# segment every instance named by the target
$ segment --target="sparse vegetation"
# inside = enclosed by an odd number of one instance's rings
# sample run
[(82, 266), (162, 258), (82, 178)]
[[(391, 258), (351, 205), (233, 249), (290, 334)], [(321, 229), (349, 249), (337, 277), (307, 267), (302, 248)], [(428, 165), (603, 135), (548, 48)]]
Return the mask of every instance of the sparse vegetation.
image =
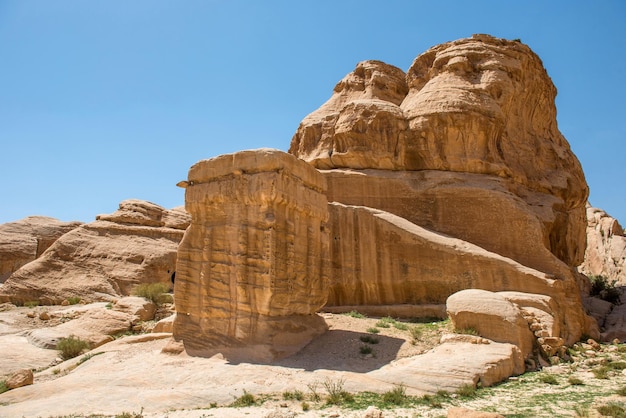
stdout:
[(396, 322), (393, 323), (394, 328), (401, 330), (408, 330), (408, 326), (405, 323), (396, 321)]
[(369, 333), (373, 334), (377, 334), (381, 332), (380, 331), (378, 328), (374, 327), (369, 327), (366, 331)]
[(344, 314), (346, 315), (355, 318), (361, 319), (366, 317), (365, 315), (360, 313), (357, 311), (354, 310), (346, 313)]
[(419, 328), (416, 326), (408, 328), (412, 339), (411, 342), (414, 345), (422, 339), (423, 335), (423, 331)]
[(554, 375), (550, 374), (545, 374), (541, 376), (540, 376), (539, 380), (543, 383), (553, 385), (558, 385), (558, 381)]
[(234, 402), (229, 405), (232, 407), (246, 407), (251, 406), (256, 404), (256, 398), (252, 394), (248, 392), (244, 389), (244, 393), (240, 397), (236, 398)]
[(40, 304), (40, 302), (38, 301), (26, 301), (25, 303), (24, 301), (24, 306), (29, 308), (33, 308), (39, 306)]
[(6, 381), (2, 380), (0, 380), (0, 394), (5, 392), (9, 390), (9, 389), (6, 384)]
[(401, 384), (396, 386), (392, 389), (382, 394), (382, 398), (383, 402), (389, 404), (400, 406), (405, 404), (408, 400), (406, 393), (406, 387)]
[(310, 392), (310, 400), (316, 402), (320, 400), (321, 398), (317, 390), (319, 384), (316, 380), (315, 382), (309, 383), (307, 386)]
[(360, 337), (360, 341), (370, 344), (377, 344), (379, 343), (379, 339), (378, 338), (367, 335)]
[(479, 335), (478, 331), (474, 328), (470, 327), (461, 329), (456, 329), (455, 328), (454, 333), (458, 334), (462, 334), (469, 335), (477, 336)]
[(624, 404), (620, 402), (610, 402), (606, 404), (598, 407), (597, 410), (602, 416), (617, 417), (626, 417), (626, 408)]
[(310, 405), (306, 402), (302, 402), (301, 405), (302, 410), (305, 412), (309, 410), (310, 409)]
[(143, 407), (139, 413), (129, 412), (124, 412), (121, 414), (115, 415), (115, 418), (143, 418)]
[(340, 379), (336, 381), (330, 379), (326, 379), (323, 384), (323, 385), (327, 392), (327, 396), (326, 403), (330, 405), (340, 405), (344, 403), (354, 402), (354, 396), (348, 392), (344, 390), (344, 380)]
[(476, 389), (474, 385), (470, 384), (464, 384), (458, 389), (456, 393), (461, 397), (464, 398), (471, 398), (475, 396), (476, 396)]
[(60, 339), (57, 345), (57, 349), (60, 351), (62, 358), (66, 360), (76, 357), (81, 354), (84, 350), (89, 349), (89, 343), (77, 337), (71, 335), (68, 337)]
[(295, 391), (287, 391), (283, 392), (282, 396), (284, 400), (294, 400), (301, 401), (304, 399), (304, 395), (301, 391), (297, 390), (293, 390)]
[(621, 396), (626, 396), (626, 386), (623, 386), (617, 390), (616, 393)]
[(570, 376), (568, 379), (568, 383), (572, 385), (584, 385), (584, 382), (579, 378), (574, 376)]
[(591, 275), (593, 276), (589, 276), (591, 283), (590, 295), (598, 297), (613, 304), (620, 304), (620, 291), (616, 286), (617, 280), (610, 281), (607, 277), (599, 275), (597, 276)]
[(137, 296), (143, 297), (149, 300), (158, 305), (165, 303), (170, 300), (170, 296), (167, 292), (170, 290), (169, 286), (163, 283), (158, 282), (154, 283), (144, 283), (139, 285), (135, 288), (134, 293)]
[(70, 305), (75, 305), (80, 303), (81, 302), (81, 298), (76, 296), (71, 296), (73, 297), (68, 297), (67, 300)]
[(90, 353), (85, 355), (77, 362), (76, 366), (78, 366), (84, 363), (89, 360), (95, 356), (102, 354), (104, 354), (104, 352), (99, 352), (95, 353)]
[(365, 355), (372, 354), (373, 350), (371, 346), (369, 345), (362, 345), (361, 347), (360, 345), (359, 352), (363, 355)]
[(596, 379), (608, 379), (609, 377), (609, 368), (606, 366), (601, 366), (592, 370), (593, 374)]

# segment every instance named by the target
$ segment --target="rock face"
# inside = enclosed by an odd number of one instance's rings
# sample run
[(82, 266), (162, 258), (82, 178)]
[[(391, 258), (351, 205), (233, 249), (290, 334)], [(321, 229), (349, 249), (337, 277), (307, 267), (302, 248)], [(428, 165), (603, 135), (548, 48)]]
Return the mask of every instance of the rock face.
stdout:
[[(413, 235), (416, 225), (471, 243), (534, 270), (532, 280), (517, 280), (512, 276), (484, 275), (495, 279), (480, 278), (482, 258), (465, 257), (457, 267), (431, 262), (418, 263), (426, 253), (450, 254), (450, 248), (431, 242), (413, 250), (394, 248), (395, 270), (377, 270), (390, 260), (387, 248), (406, 239), (403, 233), (375, 235), (373, 218), (364, 211), (337, 206), (331, 209), (331, 255), (334, 274), (329, 304), (357, 305), (369, 301), (382, 305), (424, 303), (427, 295), (438, 303), (461, 288), (476, 287), (491, 291), (506, 290), (548, 295), (558, 304), (559, 336), (572, 343), (593, 325), (581, 307), (579, 280), (575, 267), (582, 262), (585, 245), (585, 202), (589, 192), (580, 164), (557, 127), (554, 100), (556, 91), (539, 58), (524, 44), (476, 34), (472, 37), (439, 45), (418, 56), (407, 73), (381, 62), (365, 61), (336, 85), (331, 99), (303, 120), (292, 140), (289, 152), (320, 169), (328, 181), (328, 201), (379, 209), (403, 218)], [(411, 283), (422, 283), (418, 291)], [(410, 293), (400, 289), (413, 286)]]
[(179, 248), (175, 293), (177, 312), (173, 331), (175, 339), (182, 340), (188, 353), (208, 356), (220, 352), (231, 361), (246, 360), (266, 361), (292, 354), (327, 329), (323, 320), (314, 313), (326, 303), (329, 265), (328, 246), (326, 185), (323, 176), (309, 165), (288, 154), (274, 150), (265, 149), (236, 153), (198, 162), (190, 170), (186, 186), (185, 206), (193, 219)]
[(602, 210), (587, 205), (587, 244), (584, 263), (578, 268), (581, 272), (587, 275), (604, 276), (611, 281), (615, 281), (620, 285), (626, 285), (626, 238), (623, 228), (616, 219), (612, 217)]
[(31, 216), (21, 220), (0, 225), (0, 283), (2, 283), (14, 272), (24, 265), (36, 259), (62, 235), (81, 225), (81, 222), (63, 222), (52, 218), (40, 216)]
[(84, 301), (113, 300), (121, 296), (130, 295), (137, 284), (155, 282), (171, 283), (176, 264), (176, 251), (190, 217), (181, 208), (170, 211), (152, 203), (138, 200), (129, 200), (121, 203), (118, 211), (111, 215), (100, 215), (95, 222), (83, 225), (65, 234), (46, 250), (42, 256), (13, 273), (0, 290), (0, 300), (21, 303), (28, 301), (38, 301), (44, 304), (59, 304), (69, 297), (79, 297)]

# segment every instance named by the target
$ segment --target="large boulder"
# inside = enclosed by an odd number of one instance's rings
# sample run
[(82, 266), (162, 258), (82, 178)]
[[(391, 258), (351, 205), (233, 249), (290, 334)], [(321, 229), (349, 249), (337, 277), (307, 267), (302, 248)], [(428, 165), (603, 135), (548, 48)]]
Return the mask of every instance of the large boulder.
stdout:
[(2, 283), (14, 272), (24, 265), (36, 259), (61, 236), (83, 224), (77, 221), (69, 222), (63, 222), (53, 218), (38, 216), (31, 216), (21, 220), (0, 225), (0, 283)]
[(328, 276), (328, 232), (326, 226), (328, 213), (324, 178), (316, 169), (288, 154), (276, 150), (262, 149), (229, 154), (198, 162), (191, 167), (187, 181), (179, 183), (186, 187), (185, 206), (193, 218), (179, 249), (175, 293), (176, 317), (173, 328), (174, 338), (183, 341), (186, 351), (191, 354), (209, 356), (219, 352), (232, 361), (268, 361), (294, 353), (327, 329), (324, 320), (314, 313), (326, 303)]
[(129, 200), (121, 203), (118, 211), (111, 215), (100, 215), (95, 222), (82, 225), (65, 234), (52, 245), (42, 256), (13, 273), (0, 289), (0, 300), (21, 303), (28, 301), (38, 301), (44, 304), (58, 304), (70, 297), (77, 297), (84, 301), (111, 300), (131, 294), (138, 284), (155, 282), (170, 283), (175, 272), (177, 248), (190, 218), (182, 209), (167, 210), (153, 203), (137, 200)]

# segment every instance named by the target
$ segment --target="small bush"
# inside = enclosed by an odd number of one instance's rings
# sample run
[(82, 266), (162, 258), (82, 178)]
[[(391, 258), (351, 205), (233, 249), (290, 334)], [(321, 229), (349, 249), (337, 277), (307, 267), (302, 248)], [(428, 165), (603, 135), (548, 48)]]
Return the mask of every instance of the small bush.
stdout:
[(311, 393), (310, 394), (310, 399), (315, 402), (319, 401), (320, 400), (320, 396), (317, 391), (318, 386), (318, 382), (316, 381), (311, 383), (307, 384), (307, 387)]
[(616, 393), (621, 396), (626, 396), (626, 386), (624, 386), (619, 389), (618, 389)]
[(256, 402), (255, 396), (251, 394), (244, 390), (244, 394), (238, 398), (236, 398), (234, 402), (229, 406), (233, 407), (246, 407), (254, 405)]
[(558, 383), (558, 381), (554, 375), (550, 374), (544, 374), (546, 375), (542, 375), (539, 379), (542, 383), (553, 385), (557, 385)]
[(144, 283), (139, 285), (135, 288), (134, 293), (137, 296), (143, 297), (149, 300), (158, 305), (166, 302), (170, 298), (167, 292), (169, 292), (169, 286), (163, 283), (158, 282), (156, 283)]
[(600, 414), (604, 416), (617, 417), (626, 417), (626, 409), (622, 403), (616, 402), (609, 402), (608, 404), (598, 407), (597, 410)]
[(301, 401), (305, 398), (302, 392), (298, 390), (294, 390), (293, 392), (289, 391), (283, 392), (282, 396), (284, 400), (296, 400)]
[(607, 277), (603, 276), (595, 276), (591, 275), (593, 276), (589, 276), (591, 283), (590, 296), (597, 296), (604, 300), (609, 302), (613, 304), (620, 304), (620, 291), (616, 287), (617, 280), (608, 281), (610, 280)]
[(405, 323), (399, 322), (397, 322), (397, 321), (393, 323), (393, 325), (396, 329), (401, 330), (407, 330), (408, 328), (408, 327)]
[(323, 384), (328, 394), (326, 402), (330, 405), (339, 405), (345, 402), (354, 402), (354, 396), (343, 389), (344, 382), (343, 378), (337, 381), (333, 381), (327, 378)]
[(456, 329), (455, 328), (454, 333), (458, 334), (462, 334), (469, 335), (477, 336), (479, 335), (478, 331), (474, 328), (470, 327), (461, 329)]
[(26, 301), (25, 303), (24, 301), (24, 306), (29, 308), (33, 308), (39, 306), (40, 304), (40, 302), (38, 301)]
[(360, 339), (362, 342), (372, 344), (377, 344), (379, 343), (379, 339), (378, 338), (367, 335), (363, 336), (361, 336)]
[(441, 400), (438, 397), (430, 395), (423, 395), (422, 400), (426, 403), (432, 408), (441, 408), (442, 406)]
[(380, 333), (380, 330), (378, 328), (374, 327), (371, 327), (366, 330), (367, 332), (372, 334), (376, 334)]
[(303, 411), (305, 412), (309, 410), (310, 408), (309, 404), (306, 402), (302, 402), (301, 405)]
[(57, 349), (60, 351), (61, 355), (64, 360), (70, 359), (76, 357), (81, 354), (83, 350), (89, 349), (89, 343), (77, 337), (70, 335), (69, 337), (60, 339), (57, 345)]
[(344, 314), (346, 315), (355, 318), (365, 318), (365, 315), (362, 314), (357, 311), (354, 310), (346, 313)]
[(81, 298), (79, 297), (68, 297), (67, 300), (68, 301), (70, 305), (75, 305), (81, 302)]
[(121, 414), (115, 415), (115, 418), (143, 418), (143, 409), (142, 407), (141, 412), (137, 413), (131, 412), (124, 412)]
[(568, 383), (572, 385), (584, 385), (584, 383), (581, 379), (574, 376), (570, 376), (568, 379)]
[(471, 384), (465, 384), (459, 388), (456, 393), (461, 397), (466, 398), (470, 398), (475, 396), (476, 394), (476, 388)]
[(595, 378), (600, 379), (608, 379), (609, 377), (609, 368), (606, 366), (602, 366), (592, 370), (592, 374), (593, 373)]
[(359, 350), (361, 354), (365, 355), (370, 354), (374, 351), (370, 345), (362, 345)]
[(412, 339), (411, 343), (414, 345), (419, 341), (422, 339), (423, 334), (422, 330), (417, 327), (412, 327), (408, 329)]
[(390, 317), (384, 317), (377, 321), (376, 326), (380, 328), (390, 328), (392, 324), (396, 322), (395, 319), (394, 319)]
[(2, 380), (0, 380), (0, 393), (3, 393), (9, 390), (9, 389), (6, 384), (6, 381)]
[(388, 391), (382, 394), (382, 398), (383, 402), (390, 404), (397, 405), (402, 405), (406, 403), (408, 399), (405, 386), (401, 384)]
[(620, 371), (626, 369), (626, 362), (622, 361), (618, 361), (614, 362), (609, 362), (607, 365), (608, 368), (612, 370), (616, 370)]

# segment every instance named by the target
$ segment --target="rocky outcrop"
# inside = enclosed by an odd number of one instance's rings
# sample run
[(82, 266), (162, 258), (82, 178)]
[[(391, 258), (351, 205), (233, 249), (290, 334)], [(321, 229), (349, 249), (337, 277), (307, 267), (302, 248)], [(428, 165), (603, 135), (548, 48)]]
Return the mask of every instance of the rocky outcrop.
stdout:
[(111, 300), (130, 294), (138, 284), (154, 282), (170, 283), (176, 267), (176, 251), (189, 220), (188, 215), (179, 209), (170, 211), (152, 203), (138, 200), (123, 201), (118, 211), (111, 215), (100, 215), (95, 222), (83, 225), (65, 234), (52, 245), (42, 256), (13, 273), (0, 289), (0, 301), (19, 303), (38, 301), (43, 304), (58, 304), (70, 297), (78, 297), (84, 301)]
[(326, 303), (329, 261), (328, 248), (326, 185), (323, 176), (309, 165), (288, 154), (275, 150), (264, 149), (234, 153), (199, 162), (191, 167), (187, 181), (180, 184), (186, 186), (185, 205), (193, 219), (179, 248), (175, 293), (177, 313), (173, 330), (175, 338), (183, 341), (188, 353), (207, 356), (220, 352), (231, 361), (246, 360), (266, 361), (285, 356), (298, 350), (327, 329), (323, 319), (314, 313)]
[(63, 222), (53, 218), (38, 216), (31, 216), (21, 220), (0, 225), (0, 283), (2, 283), (14, 272), (24, 265), (36, 259), (62, 235), (83, 224), (77, 221), (71, 222)]
[(587, 244), (584, 261), (579, 268), (581, 272), (589, 276), (603, 276), (607, 278), (609, 282), (615, 282), (620, 285), (626, 285), (626, 236), (623, 229), (618, 220), (612, 217), (602, 210), (588, 205), (586, 210), (587, 216)]
[[(330, 199), (348, 204), (372, 206), (374, 200), (386, 200), (385, 207), (374, 206), (402, 216), (407, 212), (415, 213), (421, 220), (409, 219), (419, 224), (441, 230), (451, 221), (467, 227), (442, 231), (483, 246), (488, 243), (488, 249), (531, 266), (556, 263), (539, 254), (528, 255), (529, 250), (519, 251), (521, 247), (536, 248), (538, 243), (570, 267), (582, 263), (585, 238), (584, 207), (588, 190), (580, 164), (557, 128), (554, 101), (556, 91), (539, 58), (524, 44), (477, 34), (472, 38), (446, 43), (432, 48), (417, 58), (406, 75), (406, 87), (401, 81), (401, 70), (379, 62), (364, 62), (338, 84), (328, 102), (303, 120), (291, 143), (290, 152), (321, 169), (379, 170), (408, 171), (436, 170), (429, 177), (437, 182), (437, 173), (450, 172), (477, 174), (482, 176), (458, 177), (452, 180), (456, 187), (446, 188), (447, 175), (421, 199), (409, 199), (400, 192), (394, 194), (395, 183), (406, 189), (406, 179), (399, 173), (397, 182), (384, 175), (386, 185), (359, 194), (362, 181), (357, 174), (344, 179), (328, 175)], [(493, 189), (493, 182), (501, 193), (510, 197), (510, 203), (487, 204), (495, 209), (475, 217), (488, 200), (484, 193), (475, 197), (472, 189)], [(510, 224), (502, 222), (496, 205), (514, 207), (522, 203), (524, 215), (519, 225), (513, 213)], [(507, 224), (515, 233), (508, 235), (492, 229)], [(490, 226), (482, 233), (469, 226), (477, 222)], [(381, 183), (377, 173), (367, 172), (373, 183)], [(465, 192), (456, 199), (450, 196), (455, 188)], [(527, 243), (514, 243), (526, 237), (527, 226), (531, 226)], [(432, 206), (424, 212), (424, 206), (433, 202)], [(389, 82), (389, 89), (381, 87)], [(483, 184), (475, 184), (480, 177)]]
[[(539, 58), (526, 45), (478, 34), (470, 38), (435, 46), (416, 58), (403, 80), (401, 70), (383, 63), (371, 61), (361, 63), (336, 86), (331, 99), (303, 120), (291, 142), (290, 152), (321, 170), (328, 182), (328, 201), (379, 209), (403, 218), (409, 231), (380, 237), (372, 228), (374, 217), (359, 209), (331, 208), (333, 276), (329, 305), (353, 306), (368, 302), (384, 305), (442, 302), (459, 289), (473, 287), (495, 291), (504, 290), (549, 295), (557, 304), (558, 337), (574, 343), (583, 331), (597, 334), (597, 329), (582, 310), (580, 294), (585, 282), (574, 269), (582, 261), (585, 244), (585, 202), (589, 192), (580, 164), (557, 127), (554, 100), (556, 91)], [(417, 240), (410, 236), (419, 226), (469, 243), (530, 268), (533, 279), (520, 281), (513, 276), (493, 276), (480, 257), (467, 258), (453, 267), (440, 261), (442, 253), (449, 257), (450, 247), (421, 243), (419, 249), (394, 248), (396, 242)], [(421, 254), (438, 253), (430, 262)], [(385, 264), (396, 263), (395, 270), (388, 270)], [(491, 257), (492, 265), (503, 264)]]

